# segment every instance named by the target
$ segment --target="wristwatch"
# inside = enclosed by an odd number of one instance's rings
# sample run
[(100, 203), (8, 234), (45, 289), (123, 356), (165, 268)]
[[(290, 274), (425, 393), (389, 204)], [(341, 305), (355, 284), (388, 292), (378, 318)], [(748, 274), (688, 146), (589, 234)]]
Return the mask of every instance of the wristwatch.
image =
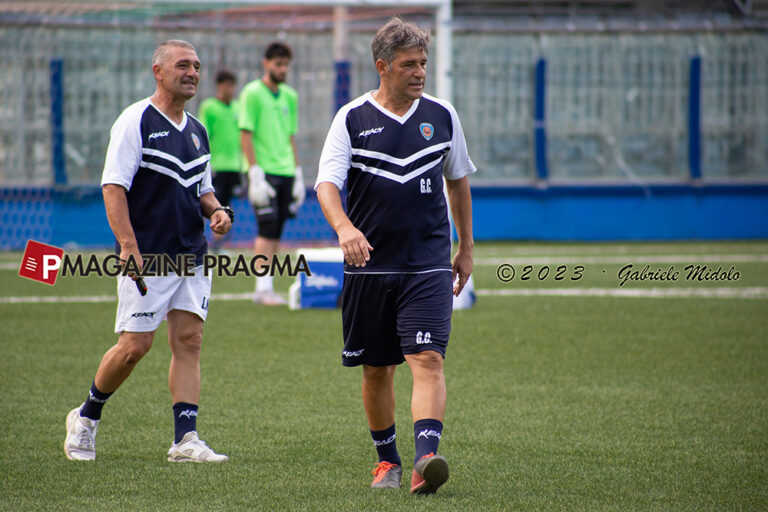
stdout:
[(213, 212), (219, 211), (220, 210), (225, 212), (229, 216), (231, 223), (234, 223), (234, 220), (235, 216), (234, 211), (231, 207), (227, 206), (222, 206), (215, 208)]

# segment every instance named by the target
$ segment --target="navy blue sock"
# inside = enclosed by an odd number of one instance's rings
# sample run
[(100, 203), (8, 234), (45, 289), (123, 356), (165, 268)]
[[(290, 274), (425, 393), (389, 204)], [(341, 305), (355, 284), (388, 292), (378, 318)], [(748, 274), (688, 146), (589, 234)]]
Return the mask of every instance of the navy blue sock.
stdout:
[(175, 443), (179, 443), (185, 434), (196, 429), (196, 420), (198, 413), (198, 405), (184, 402), (173, 403), (175, 433)]
[(434, 419), (424, 419), (414, 422), (415, 452), (415, 456), (414, 463), (418, 461), (422, 456), (432, 453), (436, 454), (437, 452), (443, 428), (443, 424), (439, 421)]
[(80, 412), (81, 416), (89, 418), (93, 420), (100, 420), (102, 409), (107, 400), (113, 393), (104, 393), (97, 389), (94, 381), (90, 390), (88, 399), (85, 402)]
[(386, 461), (402, 467), (402, 461), (397, 451), (396, 444), (395, 423), (392, 426), (384, 430), (378, 431), (370, 431), (379, 457), (379, 462)]

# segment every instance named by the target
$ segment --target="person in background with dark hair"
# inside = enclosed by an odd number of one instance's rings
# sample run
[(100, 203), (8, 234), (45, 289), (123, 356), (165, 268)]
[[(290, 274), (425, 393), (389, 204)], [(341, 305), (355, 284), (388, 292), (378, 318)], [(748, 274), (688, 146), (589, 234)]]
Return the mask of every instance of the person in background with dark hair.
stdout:
[[(231, 206), (232, 197), (239, 195), (244, 180), (242, 178), (244, 169), (238, 124), (239, 113), (237, 100), (235, 99), (236, 83), (236, 77), (234, 73), (226, 68), (218, 71), (215, 78), (217, 91), (214, 97), (208, 98), (201, 103), (198, 116), (208, 132), (211, 154), (211, 165), (213, 173), (213, 183), (215, 194), (222, 206)], [(224, 236), (214, 233), (211, 248), (213, 252), (218, 252)]]
[[(295, 142), (298, 124), (298, 97), (296, 91), (285, 84), (292, 58), (292, 51), (285, 43), (274, 42), (267, 46), (262, 64), (265, 72), (262, 77), (247, 84), (241, 92), (239, 126), (241, 133), (241, 144), (249, 169), (249, 184), (248, 197), (254, 208), (258, 224), (258, 235), (254, 244), (255, 254), (266, 256), (268, 266), (278, 249), (285, 221), (294, 216), (303, 202), (306, 193), (301, 169), (298, 164)], [(286, 299), (275, 293), (271, 275), (257, 278), (254, 302), (266, 305), (287, 305)]]

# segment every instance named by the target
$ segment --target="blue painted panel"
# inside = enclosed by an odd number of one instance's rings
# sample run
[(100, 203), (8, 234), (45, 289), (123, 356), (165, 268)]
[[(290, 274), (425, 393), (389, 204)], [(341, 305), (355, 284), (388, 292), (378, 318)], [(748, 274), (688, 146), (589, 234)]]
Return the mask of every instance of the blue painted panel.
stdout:
[[(768, 185), (716, 185), (696, 187), (685, 185), (654, 185), (644, 188), (633, 186), (561, 186), (544, 188), (528, 187), (472, 187), (475, 240), (632, 240), (739, 239), (768, 238)], [(22, 250), (30, 239), (62, 247), (112, 248), (114, 239), (107, 222), (100, 187), (94, 186), (62, 190), (47, 188), (0, 188), (0, 249)], [(313, 191), (308, 191), (307, 200), (296, 218), (286, 223), (283, 240), (290, 243), (336, 243), (335, 234), (325, 220)], [(251, 206), (242, 198), (232, 202), (236, 212), (236, 221), (227, 243), (249, 245), (258, 232)]]
[(50, 243), (52, 232), (53, 203), (50, 188), (0, 188), (0, 249), (24, 249), (28, 240), (32, 239), (44, 243)]
[(657, 186), (648, 188), (648, 194), (638, 187), (554, 187), (546, 189), (520, 188), (489, 189), (473, 188), (474, 235), (476, 240), (501, 239), (560, 240), (654, 240), (768, 238), (768, 186), (715, 186), (711, 187)]

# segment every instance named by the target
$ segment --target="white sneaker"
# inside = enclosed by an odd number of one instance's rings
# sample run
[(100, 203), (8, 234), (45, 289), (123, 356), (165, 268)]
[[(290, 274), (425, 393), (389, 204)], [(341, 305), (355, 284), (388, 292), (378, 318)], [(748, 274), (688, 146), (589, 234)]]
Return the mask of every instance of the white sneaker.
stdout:
[(180, 443), (173, 443), (168, 453), (168, 462), (225, 462), (229, 460), (228, 456), (216, 453), (207, 446), (205, 442), (199, 439), (197, 432), (192, 431), (185, 434)]
[(99, 421), (80, 416), (82, 405), (68, 412), (66, 420), (66, 429), (67, 433), (64, 444), (64, 451), (67, 458), (71, 460), (86, 460), (90, 461), (95, 460), (96, 455), (95, 446), (95, 437), (97, 432)]
[(253, 298), (253, 302), (259, 304), (270, 306), (274, 306), (287, 305), (288, 301), (284, 298), (272, 290), (266, 291), (258, 291), (254, 293)]

